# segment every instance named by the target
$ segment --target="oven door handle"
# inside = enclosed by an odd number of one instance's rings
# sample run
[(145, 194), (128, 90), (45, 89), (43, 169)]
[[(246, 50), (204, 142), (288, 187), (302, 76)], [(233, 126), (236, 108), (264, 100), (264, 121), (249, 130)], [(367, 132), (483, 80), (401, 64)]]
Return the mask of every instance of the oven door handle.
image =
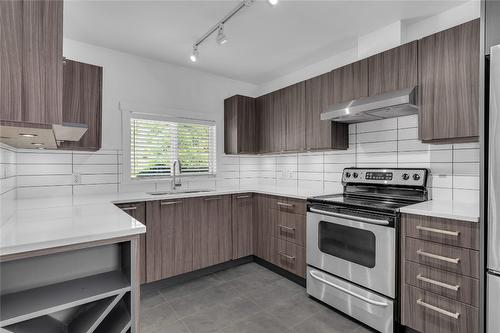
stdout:
[(311, 212), (330, 216), (343, 218), (347, 219), (352, 220), (374, 224), (383, 225), (388, 225), (391, 223), (387, 220), (373, 219), (364, 217), (356, 216), (349, 215), (322, 210), (314, 208), (310, 208)]
[(308, 272), (313, 278), (336, 289), (363, 301), (376, 306), (381, 306), (386, 307), (390, 304), (383, 302), (372, 300), (366, 297), (353, 292), (345, 288), (328, 281), (316, 275), (314, 270), (312, 270)]

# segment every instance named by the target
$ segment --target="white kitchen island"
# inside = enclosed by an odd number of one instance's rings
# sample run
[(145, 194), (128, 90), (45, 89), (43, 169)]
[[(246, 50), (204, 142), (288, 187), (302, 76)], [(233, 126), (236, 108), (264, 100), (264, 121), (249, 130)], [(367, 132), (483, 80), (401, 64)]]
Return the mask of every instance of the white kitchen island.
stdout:
[(146, 227), (109, 202), (81, 204), (40, 199), (30, 205), (30, 201), (16, 202), (12, 215), (2, 218), (0, 229), (0, 326), (3, 332), (139, 332), (139, 259), (138, 250), (139, 234), (146, 232)]

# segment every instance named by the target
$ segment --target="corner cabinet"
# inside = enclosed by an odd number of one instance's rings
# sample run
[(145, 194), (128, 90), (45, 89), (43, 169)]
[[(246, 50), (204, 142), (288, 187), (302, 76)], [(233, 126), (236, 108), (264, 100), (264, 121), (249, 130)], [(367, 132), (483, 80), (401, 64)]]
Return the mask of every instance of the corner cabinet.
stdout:
[(478, 141), (479, 131), (479, 99), (480, 21), (477, 19), (421, 39), (418, 44), (419, 54), (420, 86), (419, 138), (424, 142), (433, 143), (468, 142)]
[(102, 86), (103, 68), (97, 66), (66, 59), (64, 62), (63, 69), (63, 123), (72, 123), (85, 124), (89, 127), (86, 132), (78, 142), (61, 142), (59, 148), (66, 149), (95, 151), (101, 149), (102, 113)]
[(248, 256), (253, 255), (254, 251), (253, 242), (253, 237), (254, 201), (252, 193), (246, 193), (242, 194), (238, 194), (232, 195), (232, 259), (236, 259)]
[(258, 147), (256, 119), (256, 102), (254, 98), (238, 95), (236, 95), (224, 100), (224, 150), (225, 154), (243, 154), (258, 153)]
[(33, 126), (33, 124), (60, 124), (62, 120), (62, 53), (63, 31), (63, 0), (45, 1), (27, 1), (8, 0), (0, 2), (0, 53), (1, 57), (0, 66), (1, 79), (0, 88), (0, 121), (15, 123), (20, 126)]

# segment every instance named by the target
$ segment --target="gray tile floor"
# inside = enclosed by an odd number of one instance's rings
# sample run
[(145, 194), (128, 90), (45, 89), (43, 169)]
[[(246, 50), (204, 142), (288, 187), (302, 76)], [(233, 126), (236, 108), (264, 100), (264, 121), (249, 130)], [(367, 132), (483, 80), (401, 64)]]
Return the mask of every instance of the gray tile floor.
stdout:
[(305, 289), (255, 263), (249, 263), (171, 287), (149, 291), (141, 296), (142, 302), (142, 333), (276, 333), (280, 332), (295, 333), (367, 333), (371, 331), (320, 304), (307, 296)]

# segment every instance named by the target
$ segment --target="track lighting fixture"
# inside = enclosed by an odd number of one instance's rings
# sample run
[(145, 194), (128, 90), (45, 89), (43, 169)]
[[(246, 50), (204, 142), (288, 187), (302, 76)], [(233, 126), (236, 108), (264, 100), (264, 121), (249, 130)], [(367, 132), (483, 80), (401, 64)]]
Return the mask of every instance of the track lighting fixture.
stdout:
[[(210, 36), (217, 31), (217, 35), (216, 39), (217, 43), (221, 45), (226, 44), (228, 40), (224, 32), (224, 24), (228, 22), (232, 18), (241, 10), (244, 8), (248, 8), (253, 5), (256, 0), (242, 0), (238, 5), (225, 16), (215, 25), (211, 28), (201, 37), (193, 44), (193, 51), (190, 56), (190, 60), (195, 63), (198, 59), (198, 47)], [(278, 4), (279, 0), (267, 0), (270, 5), (274, 6)]]
[(219, 45), (223, 45), (227, 43), (228, 41), (228, 40), (224, 32), (224, 26), (222, 23), (219, 27), (217, 37), (217, 42)]
[(193, 46), (193, 50), (191, 55), (190, 58), (190, 59), (192, 62), (196, 62), (199, 54), (197, 46)]

